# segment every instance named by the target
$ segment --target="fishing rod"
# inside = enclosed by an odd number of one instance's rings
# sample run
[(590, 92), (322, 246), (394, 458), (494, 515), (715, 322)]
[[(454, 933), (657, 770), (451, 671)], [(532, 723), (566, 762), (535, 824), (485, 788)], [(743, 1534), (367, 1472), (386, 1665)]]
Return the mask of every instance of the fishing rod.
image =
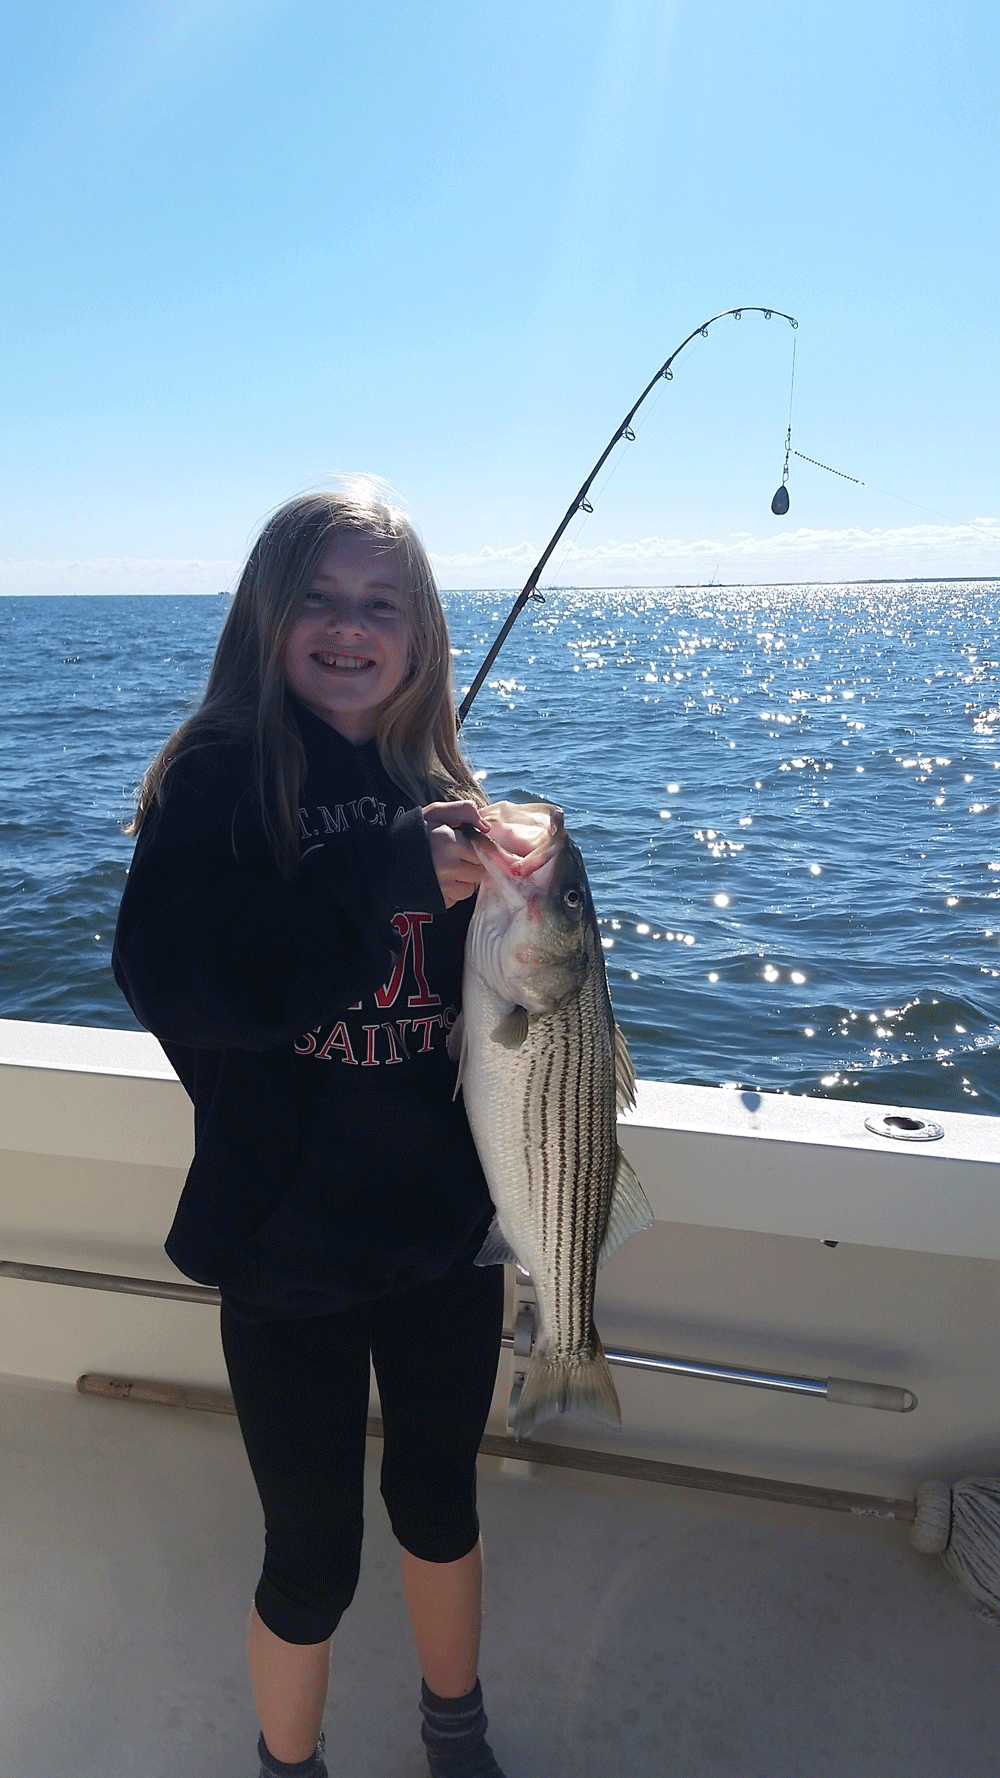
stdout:
[(581, 511), (589, 514), (594, 510), (587, 496), (593, 482), (617, 444), (622, 441), (634, 442), (635, 436), (631, 423), (642, 404), (660, 380), (673, 380), (672, 364), (684, 349), (697, 335), (707, 338), (709, 327), (729, 315), (738, 320), (746, 313), (760, 313), (769, 321), (773, 315), (788, 320), (793, 330), (798, 328), (797, 319), (780, 311), (753, 305), (721, 311), (694, 329), (658, 369), (618, 427), (574, 498), (533, 569), (459, 708), (458, 727), (462, 726), (474, 700), (519, 614), (530, 599), (540, 600), (542, 596), (537, 591), (537, 583), (555, 548), (575, 515)]

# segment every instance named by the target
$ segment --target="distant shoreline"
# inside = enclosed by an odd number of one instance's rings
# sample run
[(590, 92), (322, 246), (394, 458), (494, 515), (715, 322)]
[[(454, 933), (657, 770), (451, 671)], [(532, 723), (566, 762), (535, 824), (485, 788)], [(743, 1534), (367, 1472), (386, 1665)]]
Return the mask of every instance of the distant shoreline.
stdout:
[[(774, 590), (794, 588), (824, 587), (828, 588), (891, 585), (941, 585), (1000, 584), (1000, 571), (993, 575), (965, 576), (958, 575), (866, 577), (840, 581), (815, 579), (793, 582), (759, 582), (651, 583), (647, 585), (631, 582), (608, 585), (580, 585), (567, 583), (545, 587), (543, 593), (575, 593), (672, 591)], [(234, 596), (229, 589), (142, 592), (111, 589), (102, 591), (90, 589), (77, 592), (61, 591), (57, 592), (0, 590), (0, 598), (115, 598), (213, 598)], [(442, 593), (481, 593), (485, 595), (517, 597), (521, 589), (518, 585), (498, 587), (455, 587), (441, 588)]]

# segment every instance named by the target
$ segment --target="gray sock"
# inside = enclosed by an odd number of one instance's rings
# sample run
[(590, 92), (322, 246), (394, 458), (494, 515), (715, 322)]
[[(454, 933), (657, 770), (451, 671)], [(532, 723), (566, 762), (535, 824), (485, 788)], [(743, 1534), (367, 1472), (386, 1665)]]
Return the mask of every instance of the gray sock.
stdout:
[(262, 1731), (258, 1743), (258, 1754), (261, 1761), (260, 1778), (328, 1778), (327, 1768), (323, 1759), (325, 1745), (324, 1736), (320, 1734), (316, 1749), (307, 1759), (297, 1762), (282, 1762), (269, 1752)]
[(444, 1699), (433, 1693), (423, 1680), (420, 1707), (424, 1720), (421, 1731), (432, 1778), (504, 1778), (502, 1773), (485, 1739), (488, 1722), (483, 1707), (481, 1687), (478, 1678), (471, 1693), (456, 1699)]

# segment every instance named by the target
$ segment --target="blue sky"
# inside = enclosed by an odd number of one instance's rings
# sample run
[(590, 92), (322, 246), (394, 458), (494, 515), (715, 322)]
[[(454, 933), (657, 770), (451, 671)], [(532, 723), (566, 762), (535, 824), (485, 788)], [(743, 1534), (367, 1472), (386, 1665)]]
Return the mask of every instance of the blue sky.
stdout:
[(783, 461), (793, 334), (784, 321), (724, 321), (684, 354), (586, 522), (576, 521), (550, 578), (565, 585), (1000, 573), (998, 458), (998, 51), (1000, 12), (994, 2), (682, 3), (669, 0), (369, 0), (359, 8), (321, 0), (36, 0), (6, 9), (3, 135), (0, 589), (206, 591), (226, 584), (263, 516), (286, 497), (352, 469), (378, 472), (403, 495), (448, 586), (518, 586), (614, 428), (655, 369), (699, 321), (734, 304), (766, 304), (798, 316), (793, 445), (870, 485), (864, 489), (792, 459), (788, 518), (769, 513)]

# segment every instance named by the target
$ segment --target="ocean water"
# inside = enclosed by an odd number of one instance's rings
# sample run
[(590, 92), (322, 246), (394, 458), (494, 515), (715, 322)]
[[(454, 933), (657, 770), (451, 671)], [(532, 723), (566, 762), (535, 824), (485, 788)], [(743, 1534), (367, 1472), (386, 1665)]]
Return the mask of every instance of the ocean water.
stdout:
[[(589, 867), (615, 1006), (641, 1077), (1000, 1114), (1000, 581), (819, 586), (551, 592), (525, 610), (468, 719), (465, 744), (492, 799), (541, 797), (561, 803)], [(134, 1028), (109, 970), (113, 927), (132, 846), (120, 830), (145, 763), (197, 699), (228, 602), (224, 597), (0, 598), (6, 715), (0, 770), (1, 1014), (7, 1018)], [(468, 685), (513, 596), (457, 593), (446, 596), (459, 687)]]

